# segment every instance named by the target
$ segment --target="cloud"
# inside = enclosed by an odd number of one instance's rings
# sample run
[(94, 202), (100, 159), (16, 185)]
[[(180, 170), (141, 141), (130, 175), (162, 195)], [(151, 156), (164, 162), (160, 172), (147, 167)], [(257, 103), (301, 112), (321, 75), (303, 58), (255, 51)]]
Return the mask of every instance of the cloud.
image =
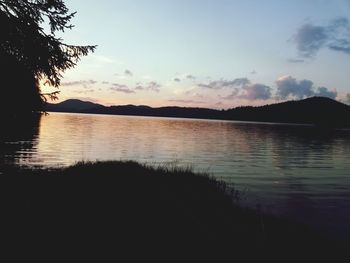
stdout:
[(346, 96), (346, 98), (345, 103), (350, 104), (350, 94), (349, 92)]
[(187, 79), (194, 80), (196, 79), (196, 77), (190, 74), (189, 73), (186, 77)]
[(340, 40), (339, 39), (338, 44), (331, 44), (330, 43), (329, 48), (335, 51), (339, 51), (345, 53), (350, 54), (350, 41), (343, 39), (344, 40)]
[(239, 95), (240, 90), (237, 88), (235, 88), (230, 95), (224, 97), (220, 97), (227, 100), (237, 99)]
[(193, 100), (177, 99), (170, 99), (167, 101), (172, 102), (178, 103), (189, 104), (203, 104), (206, 102)]
[(102, 84), (106, 85), (110, 83), (108, 81), (104, 81), (103, 80)]
[(144, 87), (142, 85), (138, 84), (135, 88), (135, 90), (144, 90)]
[(95, 92), (95, 90), (93, 89), (85, 89), (83, 90), (74, 90), (73, 92), (77, 93), (78, 94), (86, 94)]
[(325, 87), (318, 87), (316, 93), (315, 91), (315, 96), (327, 97), (330, 98), (335, 99), (337, 96), (337, 91), (331, 91), (329, 90)]
[(198, 87), (203, 88), (214, 89), (218, 89), (212, 84), (214, 83), (206, 84), (201, 83), (197, 85)]
[(113, 87), (122, 88), (127, 88), (127, 86), (125, 84), (113, 83), (112, 84)]
[(325, 27), (319, 26), (315, 26), (311, 24), (306, 24), (299, 28), (297, 33), (295, 37), (295, 41), (297, 44), (297, 48), (301, 56), (306, 57), (310, 57), (314, 56), (317, 51), (325, 44), (329, 37), (327, 34), (327, 31)]
[(314, 94), (313, 89), (313, 82), (309, 80), (306, 80), (298, 81), (294, 78), (290, 76), (283, 76), (276, 81), (277, 89), (277, 97), (281, 99), (285, 99), (289, 97), (293, 97), (299, 99), (303, 99), (303, 98), (312, 96)]
[(161, 85), (158, 83), (154, 81), (152, 81), (150, 82), (145, 85), (143, 85), (139, 83), (137, 85), (135, 88), (135, 90), (140, 90), (149, 91), (160, 92)]
[(221, 90), (219, 89), (229, 88), (232, 90), (230, 95), (226, 96), (218, 96), (227, 100), (237, 99), (256, 100), (266, 100), (272, 97), (271, 87), (261, 84), (257, 83), (253, 83), (247, 78), (237, 78), (232, 80), (220, 80), (212, 81), (207, 84), (198, 84), (199, 87), (215, 90)]
[(283, 76), (276, 81), (277, 88), (277, 92), (276, 94), (278, 99), (286, 99), (290, 98), (301, 99), (313, 96), (317, 96), (328, 97), (335, 99), (337, 95), (337, 91), (330, 91), (328, 88), (322, 87), (315, 88), (313, 82), (310, 80), (301, 80), (299, 81), (294, 78), (290, 76)]
[(215, 89), (232, 88), (239, 86), (243, 86), (248, 84), (251, 82), (246, 78), (237, 78), (233, 80), (222, 80), (212, 81), (207, 84), (205, 84), (201, 83), (197, 85), (198, 87), (211, 89)]
[(253, 75), (257, 74), (257, 71), (256, 70), (253, 70), (249, 73)]
[(135, 91), (128, 88), (122, 88), (112, 87), (111, 90), (118, 92), (120, 92), (128, 94), (135, 93)]
[(237, 78), (233, 80), (232, 83), (235, 86), (244, 86), (250, 84), (250, 80), (246, 78)]
[(198, 98), (203, 98), (206, 96), (196, 91), (196, 89), (192, 89), (185, 92), (186, 97), (187, 96), (192, 96)]
[[(340, 102), (350, 105), (350, 93), (347, 93), (344, 98), (340, 99)], [(350, 3), (350, 0), (349, 1)]]
[(73, 86), (80, 85), (84, 82), (82, 81), (73, 81), (69, 82), (63, 82), (62, 81), (61, 86)]
[(245, 86), (242, 88), (245, 90), (244, 94), (241, 95), (240, 98), (250, 100), (265, 100), (270, 99), (272, 95), (271, 92), (271, 87), (261, 84), (253, 84)]
[(179, 78), (174, 78), (173, 80), (176, 82), (181, 82), (181, 79)]
[(135, 91), (131, 89), (127, 86), (123, 84), (113, 83), (113, 85), (114, 86), (109, 89), (116, 92), (120, 92), (128, 94), (135, 93)]
[(97, 81), (93, 80), (79, 80), (79, 81), (63, 82), (62, 81), (61, 86), (77, 86), (79, 85), (84, 87), (85, 88), (89, 88), (89, 85), (93, 85), (97, 83)]
[(159, 92), (160, 90), (161, 85), (154, 81), (151, 81), (151, 83), (150, 81), (146, 87), (146, 90), (154, 91), (155, 92)]
[(130, 77), (134, 76), (133, 75), (133, 74), (130, 70), (126, 69), (124, 72), (124, 75)]
[(255, 84), (251, 84), (243, 85), (241, 89), (237, 88), (234, 89), (231, 94), (223, 98), (228, 100), (237, 99), (244, 99), (253, 101), (254, 100), (267, 100), (271, 98), (272, 96), (271, 87), (261, 84), (257, 83)]
[(335, 19), (330, 22), (329, 29), (331, 37), (331, 40), (327, 47), (331, 49), (332, 50), (342, 52), (348, 54), (350, 54), (350, 24), (348, 19), (344, 17), (340, 17), (340, 18)]
[(340, 17), (330, 21), (327, 26), (314, 25), (310, 23), (305, 24), (300, 27), (295, 35), (293, 39), (297, 46), (298, 51), (301, 56), (306, 58), (310, 58), (315, 56), (319, 50), (323, 48), (327, 48), (334, 51), (350, 54), (350, 24), (348, 19), (344, 17)]

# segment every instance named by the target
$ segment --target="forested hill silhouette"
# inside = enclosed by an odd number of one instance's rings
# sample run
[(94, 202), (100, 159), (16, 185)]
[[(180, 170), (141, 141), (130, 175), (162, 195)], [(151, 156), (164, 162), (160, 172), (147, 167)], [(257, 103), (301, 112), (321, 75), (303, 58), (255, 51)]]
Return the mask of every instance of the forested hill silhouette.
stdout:
[(230, 118), (238, 120), (257, 121), (272, 122), (291, 123), (314, 124), (323, 126), (340, 127), (350, 127), (350, 106), (347, 105), (326, 97), (313, 97), (302, 100), (296, 101), (290, 101), (274, 104), (257, 107), (240, 107), (228, 110), (227, 113)]
[(176, 107), (164, 107), (154, 108), (147, 106), (123, 105), (125, 106), (106, 106), (99, 104), (77, 100), (69, 100), (56, 104), (47, 104), (46, 111), (61, 112), (89, 113), (98, 114), (128, 115), (148, 116), (171, 117), (211, 119), (250, 121), (268, 122), (289, 123), (312, 124), (328, 127), (350, 127), (350, 106), (328, 98), (322, 97), (313, 97), (297, 101), (290, 101), (257, 107), (251, 106), (238, 107), (226, 110), (219, 110), (204, 108)]
[(82, 101), (77, 99), (70, 99), (57, 104), (52, 104), (48, 103), (46, 106), (46, 110), (48, 111), (67, 112), (82, 112), (86, 110), (95, 110), (99, 108), (104, 108), (105, 106), (98, 104), (86, 101)]

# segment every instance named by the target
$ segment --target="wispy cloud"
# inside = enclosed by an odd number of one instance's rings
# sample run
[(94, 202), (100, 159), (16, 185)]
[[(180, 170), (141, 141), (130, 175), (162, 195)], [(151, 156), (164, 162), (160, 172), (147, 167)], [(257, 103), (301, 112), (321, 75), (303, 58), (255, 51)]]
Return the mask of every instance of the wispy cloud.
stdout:
[(154, 81), (152, 81), (145, 84), (138, 83), (136, 87), (135, 86), (135, 90), (151, 91), (156, 92), (160, 92), (161, 85), (158, 83)]
[(128, 88), (122, 88), (112, 87), (111, 90), (113, 91), (120, 92), (128, 94), (135, 93), (135, 91)]
[(350, 54), (350, 24), (348, 19), (344, 17), (340, 17), (330, 21), (327, 25), (323, 26), (319, 25), (314, 25), (310, 23), (305, 24), (300, 27), (293, 38), (293, 41), (296, 43), (299, 55), (305, 58), (310, 58), (315, 56), (319, 50), (323, 48), (327, 48), (331, 50), (341, 52), (346, 54)]
[(95, 90), (93, 89), (86, 89), (82, 90), (75, 90), (72, 92), (79, 94), (86, 94), (95, 92)]
[(250, 80), (246, 78), (237, 78), (233, 80), (232, 83), (235, 86), (244, 86), (250, 84)]
[(97, 83), (97, 81), (93, 80), (81, 80), (77, 81), (63, 82), (62, 81), (61, 86), (76, 86), (80, 85), (86, 87), (89, 85), (93, 85)]
[(109, 89), (116, 92), (120, 92), (128, 94), (135, 93), (135, 91), (131, 89), (126, 85), (123, 84), (113, 83), (111, 88)]
[(206, 102), (194, 100), (182, 99), (170, 99), (167, 101), (172, 102), (184, 104), (203, 104)]
[(162, 86), (158, 83), (154, 81), (152, 81), (147, 84), (149, 85), (146, 85), (145, 89), (148, 90), (156, 92), (159, 92), (161, 87)]
[(135, 90), (144, 90), (144, 88), (141, 84), (137, 84), (137, 87), (136, 85)]
[(190, 80), (194, 80), (197, 78), (193, 75), (189, 74), (185, 76), (187, 77), (186, 78)]
[(173, 78), (174, 82), (181, 82), (181, 79), (179, 78), (174, 78), (174, 80)]
[(202, 83), (198, 84), (198, 87), (204, 88), (217, 90), (225, 88), (233, 88), (238, 86), (242, 86), (246, 85), (250, 83), (249, 79), (245, 78), (235, 78), (237, 79), (229, 80), (220, 80), (212, 81), (208, 83)]

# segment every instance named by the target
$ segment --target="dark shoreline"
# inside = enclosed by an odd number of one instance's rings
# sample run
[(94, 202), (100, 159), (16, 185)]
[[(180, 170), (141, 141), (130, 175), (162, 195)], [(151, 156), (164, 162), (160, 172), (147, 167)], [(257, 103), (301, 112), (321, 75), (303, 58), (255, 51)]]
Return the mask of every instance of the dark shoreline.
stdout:
[(239, 193), (207, 175), (194, 174), (191, 170), (164, 167), (154, 168), (131, 162), (99, 162), (97, 163), (81, 163), (71, 167), (59, 169), (31, 169), (11, 167), (4, 167), (0, 176), (0, 205), (2, 213), (1, 222), (2, 241), (17, 249), (23, 246), (27, 249), (35, 251), (39, 246), (42, 250), (53, 251), (62, 244), (74, 247), (74, 251), (81, 253), (102, 251), (115, 258), (118, 254), (127, 251), (139, 251), (153, 257), (191, 255), (196, 258), (212, 257), (217, 259), (230, 257), (257, 258), (278, 258), (285, 255), (292, 258), (313, 258), (328, 256), (332, 258), (342, 252), (342, 244), (328, 240), (308, 227), (240, 207), (236, 197)]
[(313, 97), (297, 101), (289, 101), (261, 106), (246, 106), (223, 110), (204, 108), (169, 106), (155, 108), (143, 105), (138, 106), (134, 105), (123, 105), (107, 106), (90, 102), (71, 99), (57, 104), (47, 104), (44, 109), (49, 112), (87, 113), (92, 114), (117, 115), (139, 116), (160, 117), (187, 118), (195, 119), (224, 120), (255, 122), (304, 124), (313, 125), (322, 129), (345, 128), (350, 128), (350, 123), (349, 119), (350, 113), (350, 106), (328, 98), (322, 97)]

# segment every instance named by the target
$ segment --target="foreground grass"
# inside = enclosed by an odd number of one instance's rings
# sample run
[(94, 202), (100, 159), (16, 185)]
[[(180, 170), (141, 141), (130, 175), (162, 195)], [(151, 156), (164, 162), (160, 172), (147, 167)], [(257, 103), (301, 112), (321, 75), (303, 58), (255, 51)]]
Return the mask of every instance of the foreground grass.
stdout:
[(115, 260), (125, 256), (130, 258), (160, 259), (164, 262), (211, 259), (217, 261), (224, 258), (236, 259), (240, 257), (247, 259), (255, 258), (298, 259), (302, 255), (303, 259), (335, 254), (327, 253), (336, 248), (306, 227), (275, 218), (262, 215), (240, 207), (236, 202), (237, 192), (227, 188), (225, 184), (206, 175), (195, 174), (188, 169), (170, 168), (165, 167), (153, 168), (133, 162), (98, 162), (96, 163), (80, 163), (65, 169), (36, 170), (13, 168), (6, 168), (0, 177), (1, 241), (7, 243), (1, 250), (14, 249), (13, 255), (21, 254), (45, 256), (47, 260), (57, 259), (68, 260), (71, 254), (78, 260), (94, 258), (100, 260), (106, 258)]

